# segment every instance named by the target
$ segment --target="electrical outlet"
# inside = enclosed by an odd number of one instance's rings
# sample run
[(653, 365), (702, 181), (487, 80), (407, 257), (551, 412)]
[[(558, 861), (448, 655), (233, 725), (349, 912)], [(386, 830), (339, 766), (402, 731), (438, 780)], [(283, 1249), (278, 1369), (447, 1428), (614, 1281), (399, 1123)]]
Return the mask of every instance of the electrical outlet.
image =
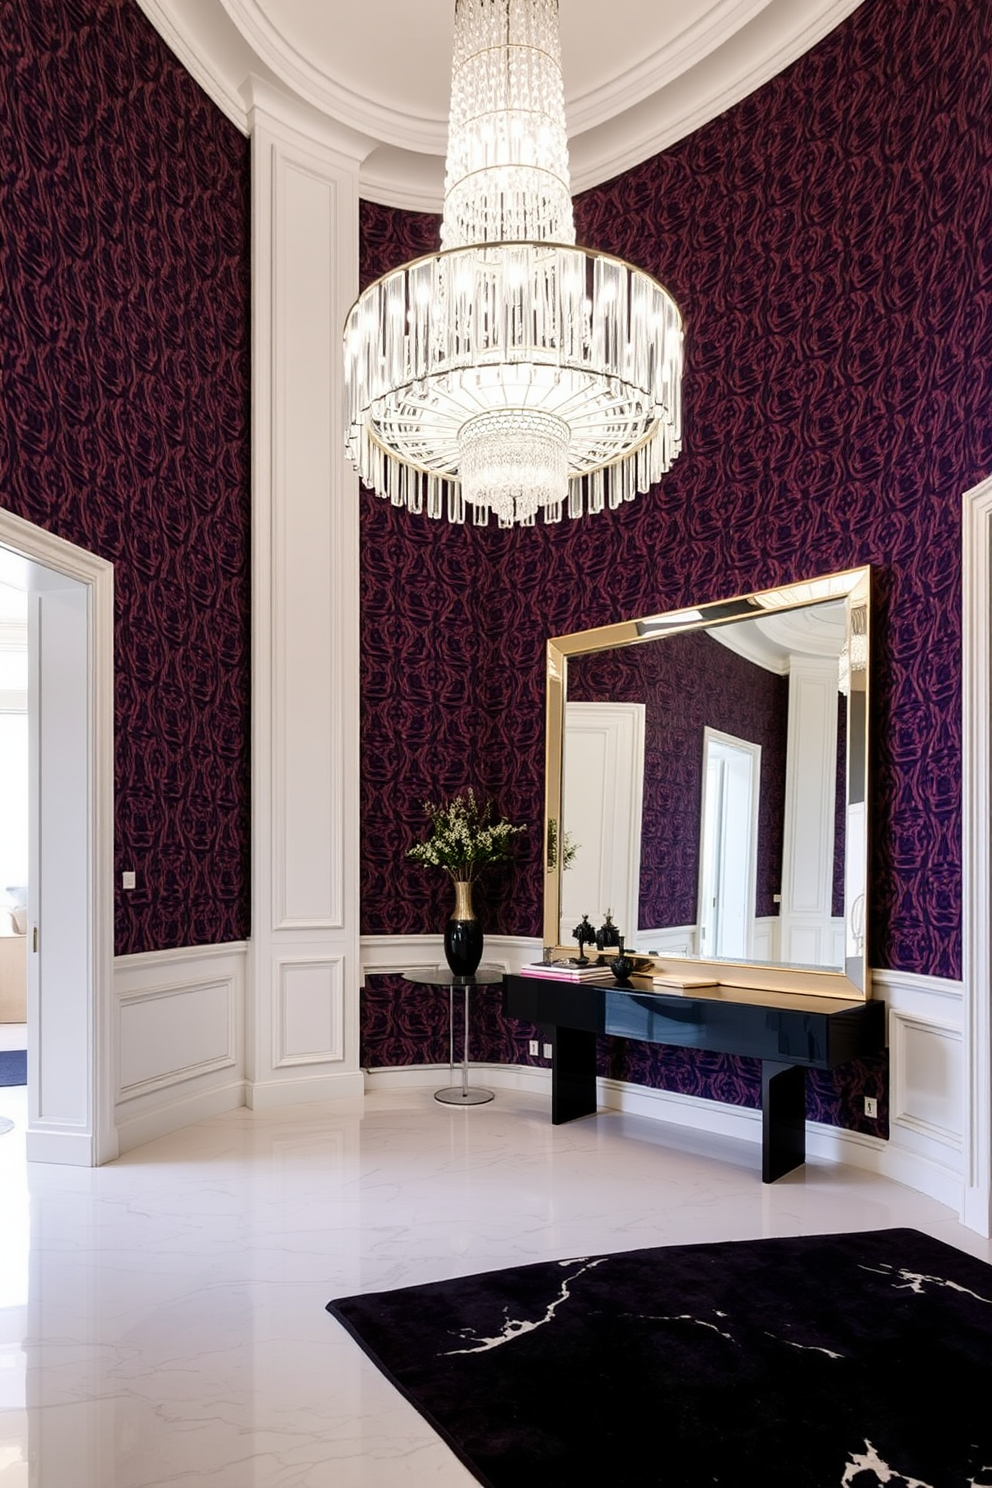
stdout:
[(539, 1057), (539, 1051), (540, 1049), (539, 1040), (535, 1039), (529, 1040), (528, 1049), (529, 1055), (535, 1057)]
[(864, 1099), (864, 1113), (866, 1117), (874, 1119), (878, 1116), (878, 1104), (876, 1098), (866, 1096)]
[(546, 1059), (553, 1059), (553, 1045), (546, 1041), (543, 1046), (543, 1057)]

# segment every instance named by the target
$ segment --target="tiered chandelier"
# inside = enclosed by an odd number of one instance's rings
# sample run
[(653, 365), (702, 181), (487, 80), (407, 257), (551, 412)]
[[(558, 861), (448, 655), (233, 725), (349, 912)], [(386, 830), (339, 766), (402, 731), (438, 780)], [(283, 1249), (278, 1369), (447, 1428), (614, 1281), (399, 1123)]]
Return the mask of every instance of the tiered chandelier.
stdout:
[(351, 309), (345, 326), (346, 448), (364, 483), (395, 505), (432, 517), (486, 524), (492, 510), (502, 527), (532, 524), (540, 508), (547, 523), (615, 507), (646, 491), (668, 470), (681, 447), (682, 321), (675, 300), (652, 276), (614, 257), (577, 247), (570, 188), (556, 0), (455, 0), (454, 48), (441, 251), (409, 263), (370, 284)]

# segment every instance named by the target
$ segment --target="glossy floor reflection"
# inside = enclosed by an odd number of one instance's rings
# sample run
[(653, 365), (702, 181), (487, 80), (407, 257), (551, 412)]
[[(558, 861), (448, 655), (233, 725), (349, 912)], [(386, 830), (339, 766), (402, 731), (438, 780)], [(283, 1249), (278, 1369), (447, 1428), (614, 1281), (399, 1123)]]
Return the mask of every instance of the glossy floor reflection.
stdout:
[[(376, 1488), (464, 1488), (475, 1481), (323, 1309), (330, 1297), (556, 1257), (670, 1243), (911, 1225), (989, 1260), (990, 1244), (960, 1227), (950, 1211), (899, 1186), (848, 1168), (811, 1164), (769, 1188), (759, 1183), (759, 1150), (612, 1113), (554, 1129), (542, 1098), (500, 1091), (492, 1104), (467, 1110), (442, 1106), (421, 1089), (265, 1113), (233, 1112), (150, 1144), (97, 1171), (24, 1164), (21, 1132), (0, 1137), (3, 1222), (0, 1228), (0, 1488)], [(0, 1090), (0, 1114), (23, 1113), (23, 1091)]]

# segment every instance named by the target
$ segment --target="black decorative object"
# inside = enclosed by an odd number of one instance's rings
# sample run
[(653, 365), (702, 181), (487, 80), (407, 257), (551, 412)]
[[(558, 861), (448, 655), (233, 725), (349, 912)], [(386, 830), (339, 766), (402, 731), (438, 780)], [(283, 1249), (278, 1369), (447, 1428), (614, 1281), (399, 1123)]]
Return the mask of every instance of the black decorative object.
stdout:
[(613, 922), (611, 912), (607, 910), (604, 922), (595, 935), (597, 948), (601, 952), (610, 947), (616, 947), (621, 944), (619, 928)]
[(621, 983), (626, 983), (635, 969), (635, 961), (629, 956), (625, 954), (624, 939), (621, 935), (618, 940), (619, 950), (619, 955), (609, 961), (609, 966), (616, 980)]
[(493, 1488), (589, 1488), (610, 1482), (648, 1488), (737, 1488), (744, 1480), (770, 1488), (822, 1488), (827, 1485), (992, 1484), (992, 1415), (987, 1404), (992, 1364), (992, 1267), (914, 1230), (897, 1230), (657, 1248), (551, 1262), (337, 1300), (328, 1307), (483, 1484)]
[(596, 943), (597, 935), (588, 918), (588, 914), (583, 914), (581, 922), (574, 929), (572, 933), (573, 937), (577, 942), (579, 947), (579, 956), (578, 961), (580, 965), (587, 964), (587, 959), (584, 954), (584, 946)]
[(484, 939), (481, 923), (475, 915), (472, 902), (472, 882), (458, 879), (455, 883), (456, 898), (454, 910), (445, 927), (444, 945), (446, 961), (451, 971), (458, 976), (469, 976), (474, 974), (482, 959)]

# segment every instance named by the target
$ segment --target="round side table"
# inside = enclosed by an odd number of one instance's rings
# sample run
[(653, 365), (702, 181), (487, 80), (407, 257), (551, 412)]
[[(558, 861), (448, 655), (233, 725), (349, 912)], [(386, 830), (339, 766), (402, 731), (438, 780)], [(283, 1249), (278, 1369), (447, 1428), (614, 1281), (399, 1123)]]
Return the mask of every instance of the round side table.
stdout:
[(471, 1087), (468, 1083), (469, 1048), (469, 996), (471, 988), (502, 983), (504, 973), (500, 968), (481, 965), (472, 976), (460, 976), (453, 973), (446, 967), (418, 968), (403, 973), (404, 979), (412, 984), (447, 987), (449, 991), (449, 1070), (452, 1081), (454, 1076), (454, 1006), (456, 989), (464, 989), (463, 1042), (460, 1085), (453, 1084), (435, 1092), (434, 1099), (443, 1103), (462, 1106), (484, 1104), (494, 1099), (494, 1092), (481, 1087)]

